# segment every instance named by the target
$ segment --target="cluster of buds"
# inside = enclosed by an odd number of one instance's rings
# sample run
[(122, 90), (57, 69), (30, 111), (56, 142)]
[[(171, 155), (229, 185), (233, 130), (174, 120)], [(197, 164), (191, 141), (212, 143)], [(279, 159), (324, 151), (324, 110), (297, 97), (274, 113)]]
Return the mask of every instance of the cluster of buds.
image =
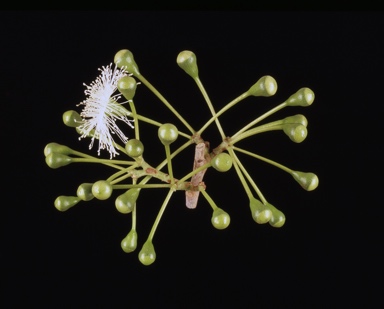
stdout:
[[(314, 92), (307, 87), (301, 88), (284, 101), (246, 125), (233, 135), (227, 136), (222, 127), (219, 117), (240, 102), (249, 97), (270, 97), (277, 92), (277, 84), (274, 78), (268, 75), (262, 77), (246, 91), (216, 112), (199, 77), (196, 55), (190, 51), (181, 51), (177, 57), (177, 64), (195, 81), (205, 100), (211, 113), (209, 120), (196, 131), (140, 72), (131, 51), (125, 49), (117, 52), (114, 58), (114, 65), (102, 67), (100, 76), (85, 89), (86, 99), (77, 106), (83, 106), (82, 111), (68, 110), (63, 115), (64, 125), (75, 128), (79, 135), (79, 139), (90, 138), (90, 150), (95, 141), (99, 143), (98, 156), (93, 156), (54, 142), (48, 143), (44, 149), (45, 161), (49, 167), (55, 169), (73, 163), (99, 163), (110, 167), (115, 171), (106, 179), (97, 180), (92, 183), (81, 183), (73, 196), (61, 195), (53, 202), (58, 211), (66, 211), (81, 202), (89, 201), (93, 199), (106, 200), (114, 196), (116, 191), (122, 193), (115, 197), (115, 207), (121, 214), (131, 214), (132, 222), (130, 231), (121, 241), (122, 251), (129, 253), (135, 251), (138, 244), (138, 236), (136, 224), (136, 213), (139, 196), (143, 189), (164, 188), (168, 192), (160, 207), (159, 211), (151, 230), (138, 254), (139, 261), (146, 266), (152, 264), (156, 258), (153, 240), (157, 227), (166, 208), (175, 192), (181, 191), (185, 193), (186, 208), (195, 209), (201, 194), (212, 208), (211, 224), (218, 229), (226, 229), (230, 223), (230, 215), (223, 209), (218, 207), (207, 191), (204, 176), (207, 170), (222, 173), (234, 168), (248, 198), (252, 219), (259, 224), (269, 223), (274, 228), (282, 227), (286, 219), (284, 213), (271, 204), (261, 192), (238, 156), (239, 153), (264, 161), (290, 174), (301, 187), (309, 192), (318, 186), (318, 177), (313, 173), (293, 170), (281, 164), (242, 148), (238, 147), (238, 142), (263, 132), (279, 130), (295, 143), (301, 143), (307, 136), (307, 118), (300, 113), (276, 121), (260, 123), (269, 116), (286, 107), (295, 106), (308, 107), (314, 102)], [(137, 84), (143, 84), (179, 119), (186, 132), (181, 131), (174, 123), (161, 123), (138, 112), (134, 100)], [(141, 122), (157, 127), (157, 137), (164, 147), (165, 158), (158, 166), (153, 166), (145, 158), (144, 151), (146, 141), (140, 139)], [(173, 170), (172, 160), (190, 146), (195, 146), (195, 152), (192, 171), (177, 179)], [(202, 137), (205, 130), (214, 122), (222, 138), (222, 142), (214, 148), (210, 148), (210, 143)], [(129, 139), (119, 124), (128, 126), (133, 132)], [(109, 159), (100, 158), (101, 149), (109, 152)], [(176, 148), (173, 143), (181, 137), (186, 141)], [(119, 160), (115, 157), (121, 153), (125, 155), (125, 159)], [(115, 135), (120, 141), (114, 140)]]

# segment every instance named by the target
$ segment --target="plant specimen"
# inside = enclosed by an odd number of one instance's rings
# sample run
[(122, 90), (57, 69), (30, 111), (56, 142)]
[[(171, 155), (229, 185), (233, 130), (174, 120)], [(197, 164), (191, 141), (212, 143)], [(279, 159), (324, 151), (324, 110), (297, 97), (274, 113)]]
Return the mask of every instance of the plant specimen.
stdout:
[[(246, 91), (217, 111), (214, 107), (199, 77), (196, 55), (190, 51), (186, 50), (179, 53), (176, 62), (195, 82), (208, 106), (211, 115), (208, 121), (199, 129), (195, 130), (148, 80), (141, 73), (130, 50), (124, 49), (115, 54), (114, 63), (99, 69), (101, 73), (85, 90), (86, 99), (77, 105), (82, 107), (82, 111), (68, 110), (63, 115), (64, 125), (75, 128), (79, 135), (79, 139), (90, 139), (90, 150), (98, 143), (98, 156), (96, 157), (53, 142), (47, 144), (44, 150), (45, 160), (48, 166), (54, 169), (73, 163), (99, 163), (110, 167), (114, 171), (107, 179), (99, 179), (91, 183), (81, 183), (73, 196), (61, 195), (53, 202), (58, 211), (66, 211), (77, 204), (94, 199), (106, 200), (114, 196), (115, 207), (121, 214), (131, 214), (132, 222), (130, 231), (121, 241), (122, 251), (129, 253), (135, 251), (138, 244), (138, 234), (136, 224), (137, 207), (140, 207), (140, 195), (149, 189), (160, 188), (167, 190), (167, 194), (162, 203), (152, 227), (138, 254), (139, 261), (146, 266), (155, 262), (156, 254), (153, 243), (154, 235), (162, 216), (172, 197), (178, 191), (184, 192), (186, 207), (191, 209), (196, 208), (200, 196), (204, 197), (212, 209), (211, 224), (218, 229), (226, 229), (230, 223), (230, 216), (224, 209), (218, 206), (208, 192), (209, 185), (204, 182), (204, 175), (209, 170), (221, 174), (233, 168), (248, 198), (252, 217), (259, 225), (268, 223), (273, 227), (278, 228), (283, 226), (286, 219), (283, 212), (268, 202), (239, 158), (239, 153), (264, 161), (288, 173), (308, 192), (317, 188), (319, 181), (315, 173), (293, 170), (283, 165), (237, 146), (239, 141), (267, 131), (280, 130), (295, 143), (301, 143), (307, 136), (307, 118), (300, 113), (276, 121), (264, 122), (267, 117), (286, 107), (295, 106), (308, 107), (314, 102), (314, 94), (311, 89), (304, 87), (295, 92), (283, 102), (253, 120), (231, 136), (227, 136), (220, 121), (220, 116), (248, 97), (269, 97), (277, 92), (277, 83), (272, 76), (263, 76)], [(143, 111), (137, 110), (134, 99), (138, 84), (143, 84), (173, 113), (183, 126), (182, 130), (171, 122), (161, 123), (144, 115)], [(152, 138), (161, 142), (164, 147), (165, 159), (156, 167), (146, 160), (144, 151), (146, 143), (151, 141), (142, 140), (140, 134), (142, 124), (154, 126), (158, 134)], [(195, 147), (192, 170), (179, 178), (173, 167), (173, 159), (191, 146)], [(203, 139), (203, 133), (212, 123), (216, 126), (221, 138), (221, 143), (212, 148), (208, 140)], [(175, 149), (174, 141), (184, 138), (185, 142)], [(100, 157), (102, 151), (109, 152), (109, 158)], [(122, 153), (126, 158), (116, 158)]]

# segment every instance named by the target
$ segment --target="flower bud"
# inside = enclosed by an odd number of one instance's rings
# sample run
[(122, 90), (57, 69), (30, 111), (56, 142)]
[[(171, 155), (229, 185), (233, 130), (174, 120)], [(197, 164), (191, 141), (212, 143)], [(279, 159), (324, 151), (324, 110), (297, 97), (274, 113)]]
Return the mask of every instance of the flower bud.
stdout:
[(47, 165), (51, 168), (55, 169), (60, 167), (65, 166), (71, 163), (72, 162), (72, 158), (66, 155), (61, 154), (59, 153), (55, 153), (53, 152), (46, 156), (45, 160)]
[(127, 151), (128, 156), (130, 156), (132, 158), (136, 158), (142, 155), (144, 150), (144, 148), (143, 144), (140, 140), (136, 139), (129, 139), (125, 146), (125, 150)]
[(306, 127), (307, 127), (308, 123), (308, 122), (305, 116), (300, 114), (298, 114), (296, 115), (287, 117), (284, 119), (283, 120), (283, 124), (300, 124)]
[(73, 150), (67, 146), (52, 142), (52, 143), (47, 144), (44, 149), (44, 155), (47, 156), (52, 153), (57, 153), (65, 155), (69, 155), (69, 154), (73, 153)]
[(132, 212), (136, 205), (136, 202), (138, 198), (140, 192), (140, 188), (131, 188), (124, 193), (118, 196), (115, 201), (115, 206), (117, 210), (121, 213), (126, 214)]
[(277, 89), (277, 85), (276, 80), (272, 77), (267, 75), (260, 78), (248, 91), (249, 95), (258, 96), (268, 97), (273, 95), (276, 93)]
[(220, 230), (224, 229), (228, 227), (230, 223), (230, 218), (229, 214), (222, 209), (220, 208), (216, 208), (213, 212), (211, 220), (212, 225), (217, 229), (221, 229)]
[(178, 135), (178, 130), (176, 126), (170, 123), (166, 123), (162, 125), (161, 125), (158, 130), (158, 136), (161, 142), (165, 145), (169, 145), (175, 141), (177, 139)]
[(181, 68), (194, 79), (198, 78), (198, 69), (196, 56), (193, 52), (185, 50), (179, 53), (177, 59), (177, 63), (179, 66)]
[(92, 189), (93, 183), (84, 183), (80, 185), (77, 190), (77, 195), (81, 200), (85, 201), (89, 201), (93, 199), (94, 197), (94, 195), (92, 193)]
[(92, 193), (97, 199), (101, 200), (105, 200), (109, 198), (111, 196), (113, 189), (112, 185), (107, 181), (105, 180), (99, 180), (92, 185)]
[(137, 243), (138, 235), (136, 231), (132, 229), (127, 235), (121, 242), (121, 247), (124, 252), (128, 253), (132, 252), (136, 249), (137, 245)]
[(119, 51), (115, 54), (114, 61), (114, 62), (118, 68), (122, 69), (123, 68), (130, 73), (132, 73), (136, 76), (141, 75), (139, 71), (138, 67), (134, 59), (133, 55), (130, 50), (124, 49)]
[(271, 210), (272, 214), (272, 216), (270, 220), (269, 219), (269, 224), (274, 227), (279, 228), (277, 227), (282, 227), (285, 223), (286, 218), (285, 217), (284, 213), (279, 210), (269, 203), (267, 203), (266, 206)]
[(223, 152), (221, 153), (220, 153), (211, 159), (211, 166), (220, 172), (225, 172), (229, 170), (232, 166), (233, 161), (231, 156), (227, 153)]
[(308, 173), (296, 171), (293, 171), (292, 174), (293, 177), (302, 187), (303, 188), (308, 191), (311, 191), (317, 188), (319, 183), (319, 180), (316, 174), (310, 172)]
[(272, 217), (272, 211), (260, 201), (253, 197), (250, 200), (250, 207), (253, 219), (256, 223), (260, 224), (264, 224), (268, 222)]
[(156, 258), (156, 254), (152, 241), (148, 239), (144, 244), (140, 252), (139, 253), (139, 259), (142, 264), (147, 266), (152, 264), (155, 260)]
[(283, 126), (283, 130), (286, 135), (294, 142), (296, 143), (300, 143), (306, 139), (308, 133), (307, 129), (304, 125), (300, 124), (287, 124)]
[(65, 112), (64, 111), (62, 118), (65, 125), (69, 127), (77, 127), (82, 124), (82, 119), (78, 112), (77, 112), (73, 110), (69, 110)]
[(122, 93), (127, 100), (132, 100), (135, 94), (137, 83), (135, 79), (133, 77), (129, 76), (124, 76), (126, 77), (123, 77), (118, 81), (117, 86), (118, 90)]
[(55, 208), (60, 211), (65, 211), (74, 206), (80, 201), (80, 198), (76, 196), (58, 196), (54, 202)]
[(306, 87), (304, 87), (300, 89), (294, 94), (293, 95), (292, 94), (286, 102), (288, 106), (303, 106), (305, 107), (311, 105), (313, 102), (315, 97), (314, 92), (310, 89)]

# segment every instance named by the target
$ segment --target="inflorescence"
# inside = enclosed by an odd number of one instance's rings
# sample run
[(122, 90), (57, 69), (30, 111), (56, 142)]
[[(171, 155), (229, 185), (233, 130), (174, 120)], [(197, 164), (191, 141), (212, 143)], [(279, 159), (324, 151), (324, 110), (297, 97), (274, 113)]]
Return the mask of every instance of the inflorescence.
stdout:
[[(211, 220), (213, 226), (218, 229), (226, 229), (230, 223), (230, 215), (216, 204), (206, 190), (206, 185), (203, 180), (205, 172), (211, 168), (219, 172), (226, 172), (233, 166), (249, 200), (249, 205), (253, 220), (260, 224), (268, 223), (273, 227), (282, 227), (285, 222), (285, 214), (267, 201), (238, 157), (237, 153), (242, 153), (275, 166), (288, 173), (308, 192), (318, 187), (319, 179), (314, 173), (293, 170), (278, 163), (237, 146), (239, 141), (260, 133), (275, 130), (282, 130), (294, 143), (300, 143), (306, 138), (308, 121), (304, 115), (298, 114), (264, 124), (258, 124), (269, 116), (288, 106), (310, 106), (314, 100), (314, 92), (306, 87), (301, 88), (282, 103), (250, 122), (232, 136), (226, 136), (219, 120), (220, 116), (241, 101), (250, 96), (267, 97), (274, 95), (277, 90), (277, 83), (272, 76), (263, 76), (245, 92), (216, 112), (199, 78), (196, 56), (192, 51), (181, 51), (177, 58), (177, 64), (195, 81), (211, 112), (211, 117), (197, 132), (156, 89), (140, 72), (132, 53), (124, 48), (115, 54), (114, 63), (100, 69), (101, 75), (89, 85), (85, 85), (86, 99), (77, 106), (84, 106), (80, 113), (74, 110), (66, 111), (63, 115), (63, 124), (76, 129), (81, 138), (90, 138), (90, 150), (95, 141), (99, 143), (98, 152), (105, 150), (109, 152), (110, 159), (104, 159), (86, 154), (57, 143), (48, 143), (44, 150), (45, 160), (48, 166), (54, 169), (76, 162), (99, 163), (117, 170), (110, 177), (90, 183), (80, 183), (75, 196), (58, 196), (54, 202), (55, 207), (60, 211), (66, 211), (80, 202), (95, 199), (106, 200), (119, 190), (124, 192), (115, 198), (115, 207), (122, 214), (132, 213), (131, 230), (121, 242), (122, 251), (129, 253), (137, 249), (138, 235), (136, 227), (136, 216), (137, 202), (142, 189), (163, 188), (168, 190), (151, 230), (138, 255), (140, 262), (145, 265), (151, 265), (156, 258), (153, 242), (154, 234), (166, 207), (174, 193), (181, 190), (185, 192), (186, 206), (191, 209), (196, 207), (200, 193), (213, 209)], [(141, 83), (152, 91), (158, 98), (182, 123), (189, 132), (185, 133), (181, 131), (172, 123), (160, 123), (137, 112), (134, 100), (137, 85)], [(157, 166), (152, 166), (143, 156), (144, 144), (140, 137), (139, 124), (142, 122), (158, 127), (158, 138), (164, 146), (166, 158)], [(178, 179), (174, 177), (172, 159), (191, 145), (195, 145), (195, 153), (192, 171)], [(211, 148), (209, 142), (202, 138), (202, 133), (214, 122), (223, 140), (216, 148)], [(134, 130), (134, 138), (127, 137), (117, 121)], [(186, 142), (173, 151), (170, 145), (180, 137), (185, 138)], [(124, 160), (115, 159), (119, 152), (125, 154), (128, 158)], [(113, 136), (117, 136), (123, 145), (114, 140)], [(167, 171), (161, 171), (165, 166)], [(157, 183), (147, 183), (151, 180)]]

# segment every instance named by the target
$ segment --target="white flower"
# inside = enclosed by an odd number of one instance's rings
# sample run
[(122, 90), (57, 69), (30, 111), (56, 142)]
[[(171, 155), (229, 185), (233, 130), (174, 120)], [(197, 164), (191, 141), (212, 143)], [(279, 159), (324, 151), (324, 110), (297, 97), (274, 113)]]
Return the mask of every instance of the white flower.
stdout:
[(78, 128), (81, 133), (80, 139), (92, 135), (92, 140), (88, 148), (92, 149), (95, 138), (99, 140), (98, 154), (100, 155), (100, 149), (106, 149), (110, 154), (110, 159), (118, 154), (114, 145), (114, 140), (112, 135), (116, 134), (124, 144), (129, 140), (116, 124), (116, 120), (121, 120), (133, 128), (132, 121), (126, 117), (132, 114), (120, 104), (123, 104), (117, 102), (121, 97), (120, 93), (114, 94), (117, 90), (117, 84), (120, 78), (128, 75), (124, 69), (112, 68), (112, 63), (108, 66), (98, 70), (102, 73), (89, 85), (84, 84), (86, 87), (85, 93), (87, 97), (84, 101), (79, 104), (85, 106), (80, 114), (83, 119), (83, 123)]

